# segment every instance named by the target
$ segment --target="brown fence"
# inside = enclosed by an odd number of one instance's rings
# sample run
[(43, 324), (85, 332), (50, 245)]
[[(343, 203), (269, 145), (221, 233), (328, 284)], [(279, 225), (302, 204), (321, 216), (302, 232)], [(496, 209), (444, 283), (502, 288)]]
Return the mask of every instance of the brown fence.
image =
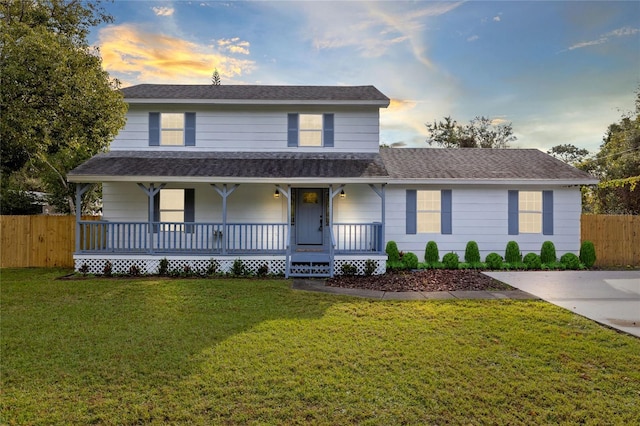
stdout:
[[(73, 267), (73, 253), (75, 249), (75, 216), (0, 216), (0, 267)], [(95, 217), (82, 217), (86, 220), (91, 220)]]
[(622, 215), (581, 215), (581, 241), (593, 241), (596, 251), (596, 266), (640, 265), (640, 216)]
[[(73, 267), (73, 254), (75, 247), (75, 216), (0, 216), (0, 267)], [(640, 265), (640, 216), (594, 215), (581, 215), (581, 241), (592, 241), (596, 247), (597, 266)], [(83, 217), (84, 220), (99, 219), (99, 217)]]

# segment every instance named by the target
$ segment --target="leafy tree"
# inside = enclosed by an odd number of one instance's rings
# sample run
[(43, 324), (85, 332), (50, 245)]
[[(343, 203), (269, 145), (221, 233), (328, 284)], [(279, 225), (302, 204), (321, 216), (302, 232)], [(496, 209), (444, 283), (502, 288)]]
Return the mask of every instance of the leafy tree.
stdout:
[(217, 86), (221, 85), (221, 81), (219, 73), (217, 69), (216, 67), (212, 75), (212, 85), (216, 85)]
[[(37, 189), (52, 195), (51, 201), (60, 211), (73, 211), (75, 186), (66, 181), (67, 172), (97, 153), (106, 150), (110, 142), (124, 124), (126, 106), (118, 90), (119, 82), (113, 79), (103, 70), (97, 50), (90, 47), (86, 39), (89, 28), (101, 22), (110, 22), (111, 18), (102, 11), (98, 2), (51, 0), (0, 1), (1, 38), (0, 65), (0, 137), (2, 141), (0, 148), (3, 202), (8, 202), (7, 191), (23, 191), (27, 189)], [(37, 183), (38, 188), (27, 188), (20, 176), (26, 176)], [(87, 199), (95, 197), (94, 193), (87, 195)]]
[(427, 142), (430, 145), (435, 145), (446, 148), (508, 148), (510, 143), (518, 139), (513, 133), (512, 124), (496, 124), (489, 118), (482, 116), (478, 116), (473, 119), (466, 125), (462, 125), (448, 115), (443, 121), (435, 122), (426, 125), (429, 135)]
[(566, 163), (574, 166), (582, 162), (589, 155), (589, 151), (585, 149), (579, 148), (571, 144), (563, 144), (552, 147), (547, 153), (560, 160)]

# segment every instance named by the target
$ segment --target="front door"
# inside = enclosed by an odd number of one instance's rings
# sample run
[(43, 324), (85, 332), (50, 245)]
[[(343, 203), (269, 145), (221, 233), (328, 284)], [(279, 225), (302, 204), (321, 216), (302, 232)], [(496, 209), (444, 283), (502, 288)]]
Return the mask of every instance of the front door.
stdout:
[(324, 224), (323, 219), (324, 206), (323, 193), (323, 189), (298, 189), (296, 200), (296, 232), (298, 245), (321, 245), (323, 241)]

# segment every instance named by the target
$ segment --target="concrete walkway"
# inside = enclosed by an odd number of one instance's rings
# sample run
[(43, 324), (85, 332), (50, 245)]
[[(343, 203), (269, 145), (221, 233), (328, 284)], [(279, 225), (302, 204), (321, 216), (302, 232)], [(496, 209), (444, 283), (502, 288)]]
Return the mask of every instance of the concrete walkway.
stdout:
[(537, 296), (544, 300), (610, 327), (623, 331), (632, 335), (640, 337), (640, 271), (574, 271), (486, 272), (485, 274), (519, 289)]
[(502, 290), (490, 291), (454, 291), (448, 292), (444, 291), (436, 292), (389, 292), (374, 290), (345, 288), (325, 286), (324, 280), (299, 279), (295, 279), (292, 284), (292, 288), (298, 290), (312, 291), (375, 299), (388, 300), (425, 300), (430, 299), (434, 300), (453, 299), (516, 299), (520, 300), (533, 299), (538, 299), (538, 297), (520, 290), (512, 290), (506, 291)]

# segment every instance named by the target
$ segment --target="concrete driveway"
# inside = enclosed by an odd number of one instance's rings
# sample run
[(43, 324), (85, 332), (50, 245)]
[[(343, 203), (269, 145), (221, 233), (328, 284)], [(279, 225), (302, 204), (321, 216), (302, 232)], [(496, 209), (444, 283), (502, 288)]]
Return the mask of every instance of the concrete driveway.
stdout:
[(537, 271), (533, 272), (485, 272), (489, 276), (547, 301), (598, 322), (636, 336), (640, 337), (640, 271)]

